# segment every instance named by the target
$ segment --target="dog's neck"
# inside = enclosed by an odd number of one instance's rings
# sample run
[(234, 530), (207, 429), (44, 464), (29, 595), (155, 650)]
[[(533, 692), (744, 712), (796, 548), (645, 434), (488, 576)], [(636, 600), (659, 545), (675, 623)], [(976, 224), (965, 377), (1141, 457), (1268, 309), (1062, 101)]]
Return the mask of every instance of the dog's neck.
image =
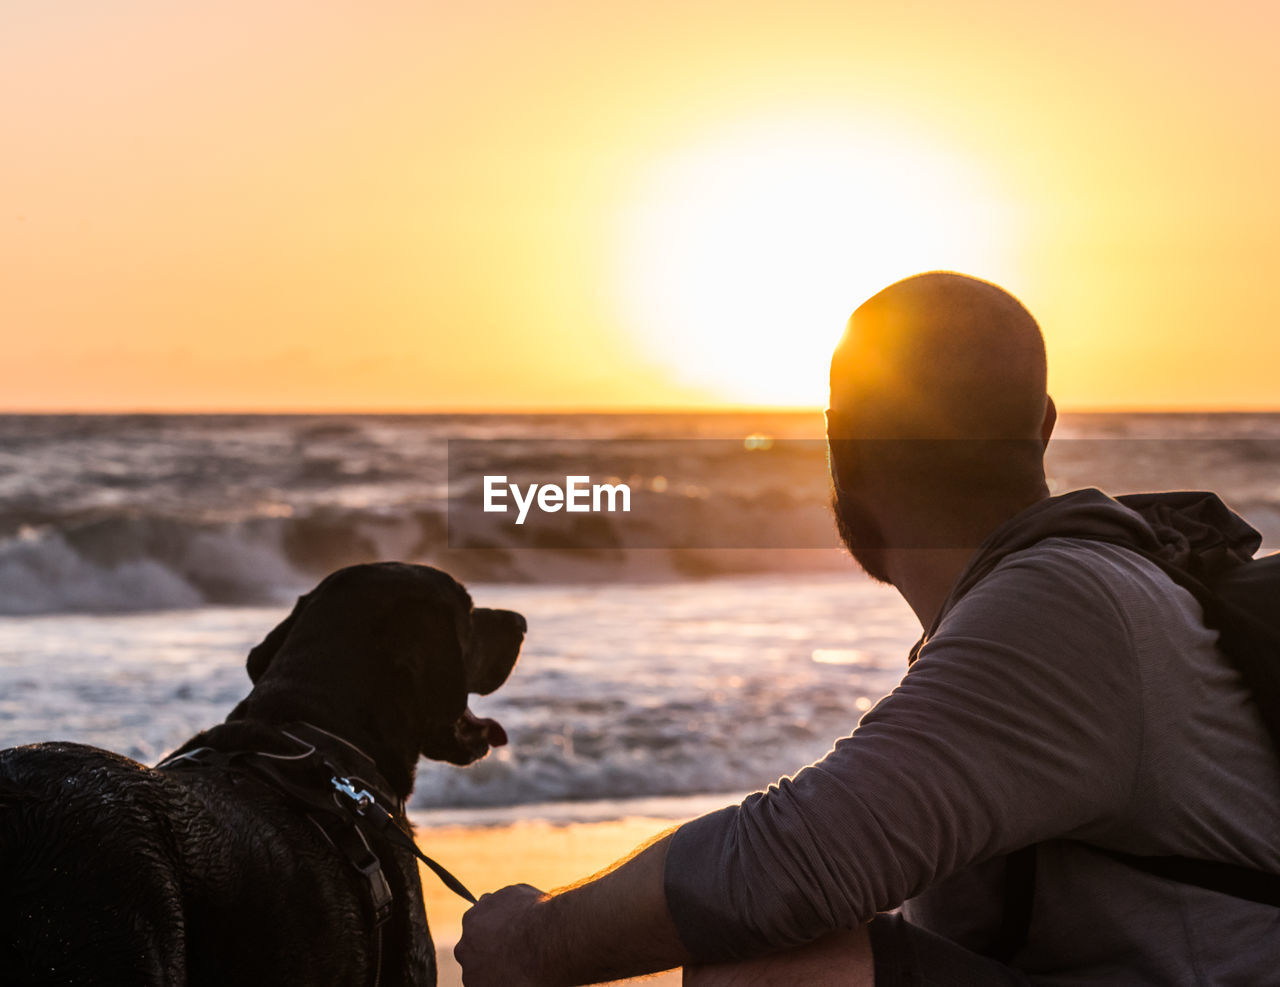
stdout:
[(381, 725), (377, 719), (360, 724), (350, 723), (336, 723), (320, 709), (310, 707), (295, 694), (286, 698), (268, 690), (256, 689), (233, 709), (227, 718), (226, 723), (256, 720), (276, 726), (294, 722), (302, 722), (333, 739), (336, 749), (346, 748), (362, 758), (372, 761), (378, 772), (390, 787), (390, 793), (403, 802), (407, 800), (413, 788), (419, 754), (417, 750), (401, 750), (388, 739), (393, 731), (380, 729)]
[(376, 761), (370, 755), (353, 743), (338, 735), (306, 721), (298, 721), (304, 732), (317, 733), (341, 746), (348, 754), (352, 754), (376, 768)]

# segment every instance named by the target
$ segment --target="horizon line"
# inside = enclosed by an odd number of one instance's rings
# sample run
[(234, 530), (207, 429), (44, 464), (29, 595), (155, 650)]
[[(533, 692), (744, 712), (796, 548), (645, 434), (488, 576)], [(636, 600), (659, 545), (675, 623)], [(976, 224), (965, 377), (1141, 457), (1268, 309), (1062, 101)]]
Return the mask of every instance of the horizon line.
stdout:
[[(292, 406), (281, 408), (246, 406), (178, 408), (145, 406), (134, 408), (0, 408), (0, 416), (10, 417), (73, 416), (117, 417), (140, 416), (310, 416), (331, 415), (354, 416), (388, 416), (611, 415), (647, 415), (822, 414), (825, 409), (821, 405), (716, 404), (712, 405), (560, 406), (518, 406), (484, 409), (471, 406), (417, 407)], [(1176, 405), (1139, 405), (1111, 404), (1060, 406), (1059, 411), (1065, 414), (1280, 414), (1280, 406)]]

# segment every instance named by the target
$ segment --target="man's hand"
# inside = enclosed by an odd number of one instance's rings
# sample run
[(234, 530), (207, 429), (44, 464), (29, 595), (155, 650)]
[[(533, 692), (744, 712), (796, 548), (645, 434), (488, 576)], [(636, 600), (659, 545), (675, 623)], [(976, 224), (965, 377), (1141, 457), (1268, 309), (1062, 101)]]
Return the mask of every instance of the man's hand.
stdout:
[(532, 987), (550, 982), (542, 970), (535, 937), (532, 933), (534, 909), (548, 900), (548, 895), (529, 885), (522, 884), (504, 888), (494, 893), (482, 895), (477, 904), (463, 915), (463, 934), (453, 953), (463, 969), (466, 987), (484, 987), (491, 984), (503, 987)]
[(455, 950), (467, 987), (540, 987), (596, 983), (660, 971), (682, 965), (691, 958), (679, 939), (666, 904), (663, 876), (668, 839), (662, 838), (589, 881), (549, 896), (530, 885), (515, 885), (485, 896), (463, 916), (463, 935)]

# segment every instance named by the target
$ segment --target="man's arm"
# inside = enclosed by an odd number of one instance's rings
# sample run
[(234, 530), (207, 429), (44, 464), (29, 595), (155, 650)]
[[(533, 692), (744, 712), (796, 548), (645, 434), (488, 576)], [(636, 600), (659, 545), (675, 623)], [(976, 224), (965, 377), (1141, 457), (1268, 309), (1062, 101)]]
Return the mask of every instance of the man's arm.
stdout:
[(820, 761), (733, 807), (693, 820), (673, 834), (667, 858), (667, 903), (682, 941), (702, 963), (744, 960), (799, 946), (837, 930), (854, 928), (971, 865), (1065, 833), (1082, 839), (1122, 822), (1134, 796), (1143, 744), (1143, 694), (1127, 622), (1108, 586), (1073, 549), (1045, 549), (1011, 560), (984, 580), (949, 614), (899, 685)]
[(641, 975), (684, 965), (692, 959), (678, 937), (664, 894), (664, 873), (670, 832), (598, 875), (572, 887), (548, 895), (528, 885), (516, 885), (485, 896), (463, 916), (463, 935), (454, 953), (463, 968), (466, 987), (587, 984)]
[[(467, 986), (589, 982), (687, 964), (742, 960), (791, 949), (841, 929), (850, 930), (974, 862), (1121, 816), (1130, 801), (1142, 746), (1141, 682), (1125, 620), (1112, 597), (1077, 559), (1043, 552), (1031, 559), (1008, 563), (972, 592), (925, 647), (903, 682), (821, 761), (734, 806), (694, 820), (597, 881), (549, 899), (528, 887), (496, 894), (491, 923), (465, 925), (458, 956), (469, 964)], [(508, 956), (486, 977), (485, 949)], [(485, 919), (489, 906), (468, 913)]]

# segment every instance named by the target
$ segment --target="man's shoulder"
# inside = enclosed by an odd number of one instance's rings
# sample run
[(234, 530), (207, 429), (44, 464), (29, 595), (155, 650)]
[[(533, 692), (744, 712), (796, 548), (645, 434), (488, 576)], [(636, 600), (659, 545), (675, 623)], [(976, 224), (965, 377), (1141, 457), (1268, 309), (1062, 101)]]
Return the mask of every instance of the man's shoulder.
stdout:
[(1192, 630), (1204, 631), (1202, 610), (1192, 595), (1177, 585), (1151, 561), (1120, 546), (1080, 537), (1054, 536), (1007, 555), (944, 615), (933, 636), (934, 640), (956, 637), (1019, 641), (1026, 649), (1069, 648), (1132, 652), (1135, 647), (1152, 645), (1152, 636), (1160, 638), (1199, 637)]
[(1075, 536), (1053, 536), (1008, 555), (973, 590), (980, 595), (982, 590), (992, 591), (1016, 582), (1025, 583), (1027, 590), (1056, 597), (1062, 594), (1103, 603), (1123, 614), (1152, 608), (1176, 610), (1179, 614), (1198, 618), (1201, 610), (1191, 594), (1177, 585), (1157, 564), (1137, 552), (1116, 544)]
[(952, 606), (915, 651), (911, 672), (936, 674), (945, 666), (951, 674), (1055, 680), (1064, 668), (1098, 682), (1124, 674), (1133, 662), (1116, 659), (1134, 654), (1130, 625), (1114, 585), (1118, 578), (1102, 571), (1111, 563), (1093, 546), (1076, 539), (1051, 538), (1008, 555)]
[(1150, 585), (1165, 577), (1152, 563), (1118, 546), (1079, 537), (1053, 536), (1008, 554), (964, 595), (944, 618), (943, 625), (958, 615), (1007, 611), (1009, 607), (1033, 609), (1046, 619), (1061, 610), (1087, 606), (1097, 614), (1113, 612), (1119, 615), (1131, 587), (1142, 584)]

